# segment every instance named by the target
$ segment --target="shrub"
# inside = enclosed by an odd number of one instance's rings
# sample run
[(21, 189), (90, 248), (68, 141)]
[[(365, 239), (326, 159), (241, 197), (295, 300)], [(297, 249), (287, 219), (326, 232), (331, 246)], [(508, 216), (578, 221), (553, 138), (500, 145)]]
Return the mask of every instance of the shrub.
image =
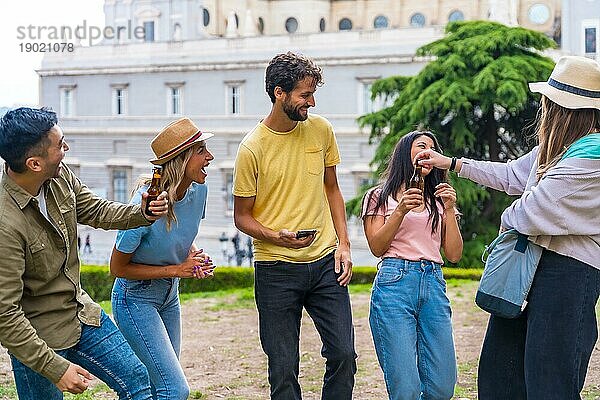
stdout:
[[(180, 293), (191, 293), (212, 291), (237, 288), (252, 287), (254, 280), (254, 269), (246, 267), (218, 267), (215, 271), (215, 276), (207, 279), (181, 279), (180, 284)], [(114, 277), (110, 274), (108, 266), (81, 266), (81, 284), (85, 291), (96, 301), (110, 300)], [(462, 279), (479, 280), (483, 269), (469, 268), (471, 269), (446, 267), (443, 272), (446, 279)], [(377, 269), (373, 266), (355, 266), (353, 270), (352, 284), (369, 284), (373, 282)]]

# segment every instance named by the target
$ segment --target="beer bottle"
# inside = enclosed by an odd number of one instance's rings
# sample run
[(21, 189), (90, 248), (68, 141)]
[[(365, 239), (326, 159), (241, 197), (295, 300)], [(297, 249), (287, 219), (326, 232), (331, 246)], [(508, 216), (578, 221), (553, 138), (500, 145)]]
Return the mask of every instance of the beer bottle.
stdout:
[(153, 170), (152, 180), (150, 185), (147, 190), (148, 195), (145, 210), (146, 214), (151, 216), (155, 215), (149, 210), (150, 202), (156, 200), (160, 192), (160, 184), (162, 168), (159, 166), (155, 166)]
[(414, 171), (412, 176), (410, 179), (409, 184), (409, 188), (415, 188), (420, 189), (423, 193), (424, 191), (424, 178), (422, 175), (422, 166), (418, 164), (418, 161), (415, 165)]

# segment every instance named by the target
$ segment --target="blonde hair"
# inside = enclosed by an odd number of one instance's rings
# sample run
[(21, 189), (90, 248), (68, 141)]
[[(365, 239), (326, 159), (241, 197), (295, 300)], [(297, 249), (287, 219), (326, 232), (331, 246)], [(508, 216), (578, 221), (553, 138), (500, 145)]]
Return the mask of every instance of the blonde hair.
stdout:
[[(166, 190), (169, 203), (167, 215), (166, 226), (168, 232), (171, 228), (171, 224), (178, 221), (173, 207), (177, 199), (177, 194), (176, 192), (178, 187), (184, 179), (186, 166), (192, 156), (196, 150), (198, 146), (190, 146), (175, 157), (162, 165), (162, 173), (160, 185), (161, 192)], [(138, 179), (134, 193), (141, 187), (149, 185), (151, 182), (151, 176), (147, 175), (141, 175)]]
[(539, 145), (537, 158), (538, 166), (536, 174), (538, 182), (548, 170), (558, 163), (570, 145), (579, 139), (595, 131), (600, 131), (600, 110), (590, 108), (582, 109), (570, 109), (563, 107), (552, 101), (543, 95), (536, 119), (536, 133)]

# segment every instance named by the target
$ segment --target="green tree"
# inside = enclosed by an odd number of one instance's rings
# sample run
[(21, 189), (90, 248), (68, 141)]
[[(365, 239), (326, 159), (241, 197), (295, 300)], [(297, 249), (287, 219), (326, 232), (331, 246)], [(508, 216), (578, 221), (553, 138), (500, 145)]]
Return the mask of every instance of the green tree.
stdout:
[[(372, 97), (386, 99), (390, 106), (360, 117), (359, 124), (371, 128), (371, 141), (378, 144), (372, 164), (376, 167), (376, 177), (384, 170), (393, 148), (401, 137), (417, 128), (431, 129), (437, 135), (445, 154), (498, 161), (519, 157), (535, 145), (532, 126), (539, 104), (539, 96), (530, 92), (526, 83), (546, 80), (555, 64), (539, 52), (555, 46), (553, 41), (541, 33), (518, 27), (510, 27), (487, 21), (462, 21), (448, 24), (443, 38), (419, 48), (416, 54), (431, 60), (417, 75), (410, 77), (396, 76), (378, 80), (373, 84)], [(461, 226), (466, 248), (460, 265), (471, 266), (481, 265), (479, 259), (485, 245), (497, 234), (500, 212), (512, 201), (509, 197), (496, 191), (485, 189), (468, 181), (458, 179), (452, 173), (450, 179), (458, 194), (458, 206), (463, 214)], [(348, 201), (347, 208), (349, 214), (360, 214), (360, 197)]]

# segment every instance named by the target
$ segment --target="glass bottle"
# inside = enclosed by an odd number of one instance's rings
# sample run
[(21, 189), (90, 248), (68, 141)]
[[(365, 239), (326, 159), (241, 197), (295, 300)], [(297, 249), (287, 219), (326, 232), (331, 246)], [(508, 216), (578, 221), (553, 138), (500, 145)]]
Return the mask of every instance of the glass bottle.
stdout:
[(409, 188), (415, 188), (420, 189), (423, 193), (424, 191), (424, 178), (422, 175), (422, 166), (417, 163), (419, 162), (417, 162), (414, 167), (414, 171), (412, 176), (409, 181)]
[(150, 185), (147, 190), (148, 195), (146, 203), (145, 213), (150, 216), (155, 215), (149, 210), (150, 202), (156, 200), (160, 192), (160, 184), (162, 169), (163, 168), (159, 166), (155, 166), (153, 169), (152, 180)]

